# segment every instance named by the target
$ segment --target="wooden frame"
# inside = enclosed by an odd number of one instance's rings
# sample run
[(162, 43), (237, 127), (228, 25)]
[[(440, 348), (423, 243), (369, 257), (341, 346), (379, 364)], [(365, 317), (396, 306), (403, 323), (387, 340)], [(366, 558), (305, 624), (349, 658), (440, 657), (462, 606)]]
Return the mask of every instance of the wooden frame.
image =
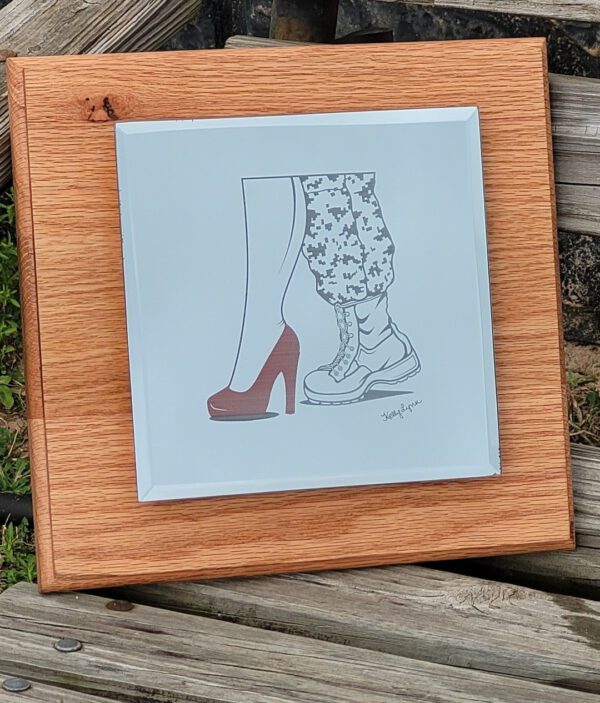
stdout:
[[(79, 57), (10, 59), (8, 64), (26, 351), (27, 392), (41, 590), (48, 591), (131, 583), (369, 565), (566, 548), (574, 544), (558, 286), (553, 179), (545, 43), (539, 39), (343, 47), (314, 47)], [(192, 500), (161, 504), (139, 504), (136, 496), (114, 143), (114, 120), (201, 117), (469, 105), (478, 105), (481, 117), (503, 473), (501, 478)]]

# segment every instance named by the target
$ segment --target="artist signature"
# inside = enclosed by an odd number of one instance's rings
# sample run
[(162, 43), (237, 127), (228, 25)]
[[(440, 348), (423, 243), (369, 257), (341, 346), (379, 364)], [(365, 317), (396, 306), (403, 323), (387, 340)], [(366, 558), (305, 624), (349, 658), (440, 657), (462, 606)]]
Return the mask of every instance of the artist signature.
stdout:
[(408, 403), (403, 403), (397, 408), (390, 411), (385, 411), (381, 413), (382, 420), (385, 422), (396, 419), (403, 420), (408, 414), (412, 414), (414, 410), (417, 406), (421, 405), (423, 401), (421, 399), (417, 399)]

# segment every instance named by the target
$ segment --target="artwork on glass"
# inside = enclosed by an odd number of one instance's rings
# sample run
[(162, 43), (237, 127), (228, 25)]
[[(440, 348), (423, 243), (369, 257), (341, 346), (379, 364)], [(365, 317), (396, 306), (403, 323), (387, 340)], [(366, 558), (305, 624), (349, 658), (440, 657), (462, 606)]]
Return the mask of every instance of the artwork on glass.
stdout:
[(473, 107), (283, 116), (119, 123), (116, 133), (138, 495), (144, 501), (304, 489), (466, 478), (499, 474), (500, 464), (478, 110)]

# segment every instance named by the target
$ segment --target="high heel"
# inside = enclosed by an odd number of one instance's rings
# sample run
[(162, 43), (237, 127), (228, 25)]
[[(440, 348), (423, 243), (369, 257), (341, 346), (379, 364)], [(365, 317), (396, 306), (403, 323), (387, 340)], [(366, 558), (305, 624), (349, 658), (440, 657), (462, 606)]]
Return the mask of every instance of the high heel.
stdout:
[(286, 414), (295, 414), (295, 395), (297, 372), (299, 357), (299, 341), (291, 327), (285, 325), (281, 335), (267, 359), (253, 385), (246, 391), (234, 391), (227, 387), (210, 397), (207, 402), (208, 411), (211, 417), (216, 419), (253, 417), (266, 414), (274, 384), (279, 375), (283, 375), (286, 397), (286, 403), (285, 410)]

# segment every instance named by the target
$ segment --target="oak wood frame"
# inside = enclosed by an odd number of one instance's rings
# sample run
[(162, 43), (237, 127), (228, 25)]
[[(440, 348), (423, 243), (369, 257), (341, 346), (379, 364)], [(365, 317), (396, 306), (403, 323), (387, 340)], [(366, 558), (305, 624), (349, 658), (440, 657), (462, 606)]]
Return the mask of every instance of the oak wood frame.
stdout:
[[(40, 590), (51, 591), (121, 584), (358, 566), (567, 548), (574, 547), (560, 301), (558, 287), (554, 191), (545, 42), (538, 39), (329, 47), (304, 47), (125, 55), (9, 59), (8, 66), (26, 356), (26, 374)], [(137, 502), (129, 383), (114, 140), (114, 119), (180, 118), (473, 105), (480, 107), (502, 459), (501, 478), (294, 492), (143, 504)]]

